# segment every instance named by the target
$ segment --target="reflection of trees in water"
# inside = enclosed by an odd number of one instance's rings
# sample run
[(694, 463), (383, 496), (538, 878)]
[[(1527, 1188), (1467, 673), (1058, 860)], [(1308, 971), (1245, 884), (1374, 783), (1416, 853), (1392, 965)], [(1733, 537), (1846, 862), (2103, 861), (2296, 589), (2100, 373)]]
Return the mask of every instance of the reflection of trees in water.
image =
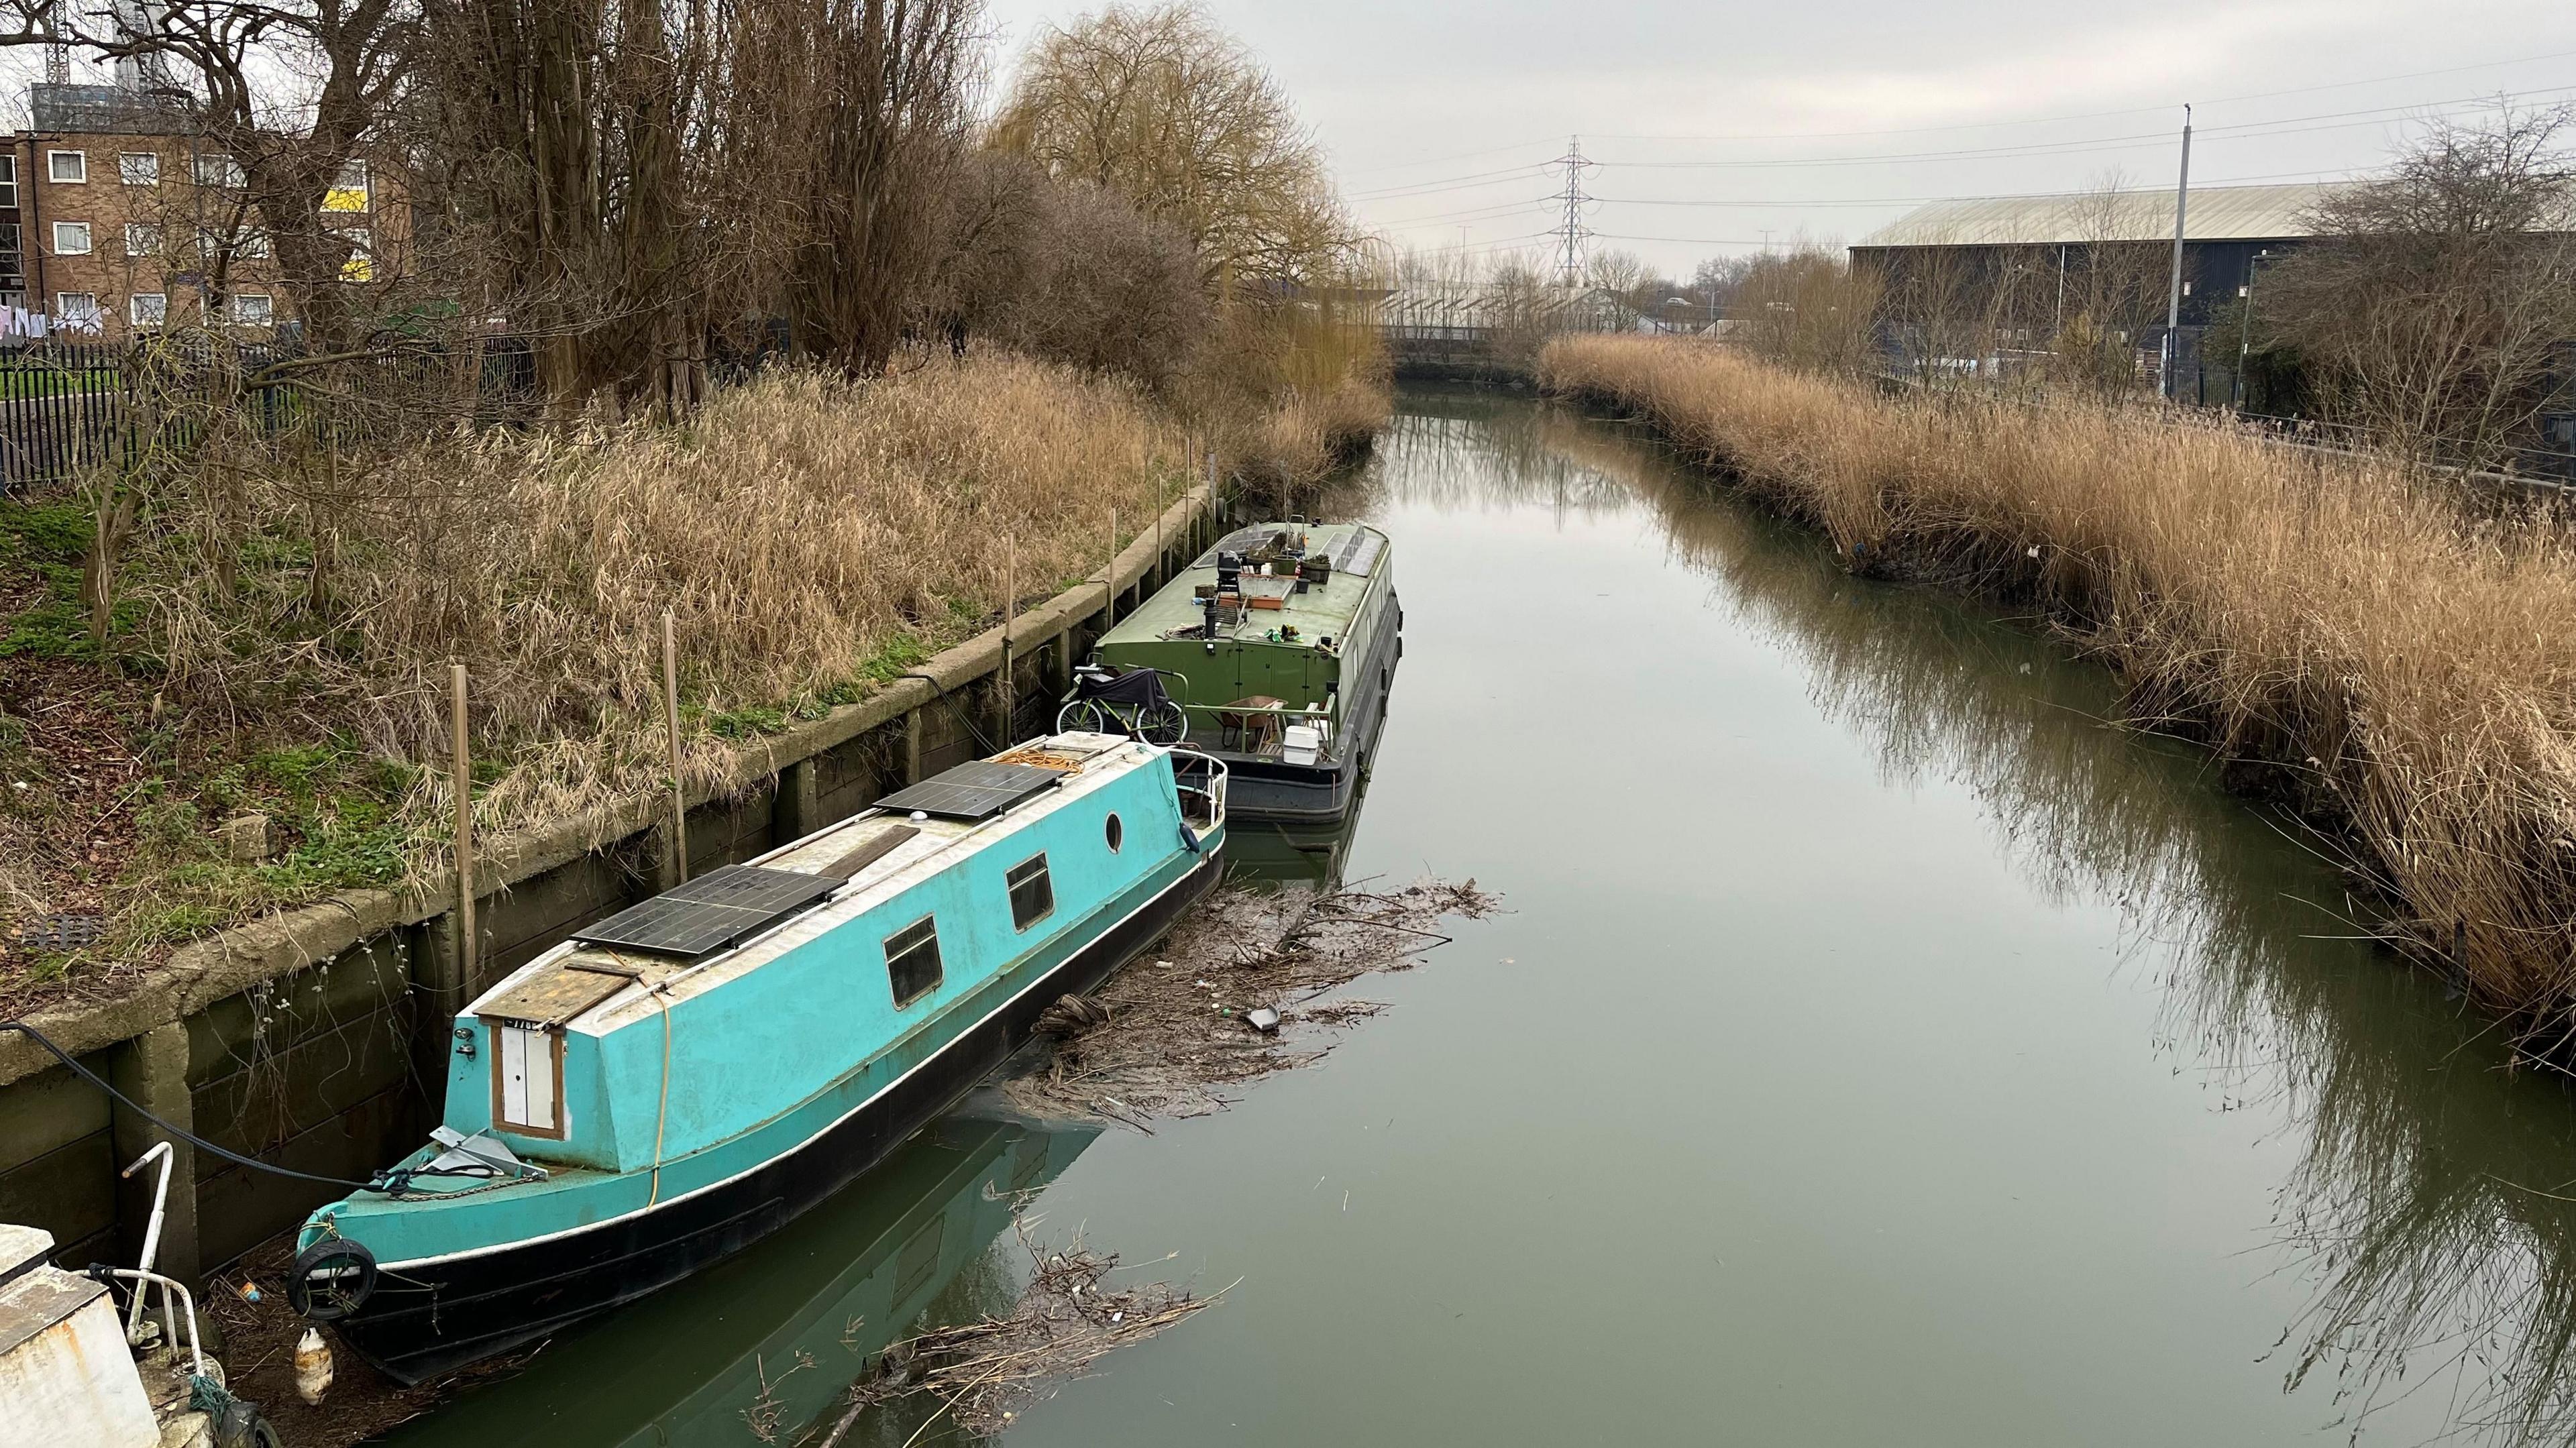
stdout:
[[(1853, 581), (1814, 542), (1740, 508), (1712, 504), (1697, 481), (1639, 438), (1544, 409), (1512, 406), (1487, 454), (1509, 457), (1534, 444), (1552, 454), (1538, 484), (1510, 483), (1505, 493), (1601, 497), (1600, 484), (1556, 481), (1571, 467), (1653, 507), (1680, 559), (1721, 581), (1727, 606), (1806, 663), (1820, 707), (1873, 745), (1889, 778), (1954, 780), (1978, 793), (2021, 866), (2055, 899), (2116, 904), (2135, 945), (2160, 947), (2171, 1037), (2234, 1095), (2267, 1095), (2306, 1137), (2300, 1163), (2277, 1194), (2281, 1238), (2313, 1292), (2309, 1313), (2284, 1336), (2288, 1384), (2325, 1374), (2356, 1433), (2374, 1408), (2419, 1391), (2441, 1395), (2451, 1422), (2504, 1442), (2576, 1437), (2576, 1185), (2576, 1106), (2559, 1082), (2505, 1074), (2503, 1049), (2442, 1000), (2437, 985), (2349, 938), (2337, 877), (2206, 778), (2206, 755), (2106, 729), (2119, 698), (2104, 671), (2067, 661), (2051, 646), (1930, 594)], [(1446, 488), (1465, 465), (1435, 470)]]
[(1627, 490), (1620, 482), (1565, 456), (1550, 440), (1566, 424), (1556, 411), (1491, 393), (1409, 391), (1400, 395), (1397, 416), (1377, 442), (1372, 461), (1356, 484), (1373, 500), (1423, 505), (1445, 510), (1505, 511), (1536, 505), (1567, 513), (1594, 514), (1633, 506)]

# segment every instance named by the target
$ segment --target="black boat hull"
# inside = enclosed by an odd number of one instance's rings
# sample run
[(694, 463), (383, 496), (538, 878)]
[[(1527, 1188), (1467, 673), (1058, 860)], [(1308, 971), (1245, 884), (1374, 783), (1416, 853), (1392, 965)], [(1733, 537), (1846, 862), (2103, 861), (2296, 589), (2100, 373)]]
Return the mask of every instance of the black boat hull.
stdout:
[(591, 1229), (465, 1257), (389, 1269), (360, 1313), (335, 1325), (351, 1346), (406, 1385), (509, 1351), (670, 1284), (755, 1242), (852, 1182), (996, 1068), (1030, 1038), (1037, 1016), (1062, 993), (1089, 989), (1167, 931), (1182, 912), (1214, 886), (1222, 872), (1221, 845), (1143, 906), (957, 1038), (940, 1054), (798, 1149), (716, 1187)]

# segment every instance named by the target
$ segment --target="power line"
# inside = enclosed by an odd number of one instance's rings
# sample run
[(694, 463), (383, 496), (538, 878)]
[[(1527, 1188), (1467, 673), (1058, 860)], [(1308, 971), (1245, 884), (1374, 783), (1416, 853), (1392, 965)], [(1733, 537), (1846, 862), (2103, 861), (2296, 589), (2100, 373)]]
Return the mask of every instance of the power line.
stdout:
[[(1928, 203), (1969, 199), (1948, 195), (1712, 201), (1624, 197), (1595, 197), (1598, 205), (1633, 205), (1752, 209), (1802, 207), (1875, 206)], [(2311, 181), (2323, 183), (2352, 178), (2364, 167), (2324, 172), (2307, 170), (2207, 179), (2201, 183), (2204, 188), (2281, 181)], [(2094, 194), (2083, 191), (2055, 191), (1985, 194), (1972, 198), (1979, 201), (2071, 198)], [(2131, 188), (2118, 193), (2157, 196), (2165, 194), (2161, 188)]]
[[(1934, 151), (1748, 160), (1586, 161), (1586, 167), (1665, 170), (1746, 170), (1991, 159), (2157, 148), (2172, 142), (2169, 133), (2151, 132), (2009, 146)], [(2203, 140), (2305, 134), (2372, 124), (2410, 112), (2568, 95), (2576, 86), (2557, 86), (2450, 100), (2286, 117), (2204, 129)], [(1566, 164), (1564, 156), (1552, 161), (1350, 194), (1353, 201), (1394, 200), (1466, 190), (1532, 178)]]
[(1344, 173), (1350, 175), (1371, 175), (1393, 170), (1405, 169), (1510, 152), (1550, 143), (1551, 138), (1539, 137), (1497, 145), (1477, 150), (1357, 169)]
[(1441, 178), (1380, 189), (1348, 193), (1350, 199), (1380, 199), (1458, 189), (1479, 184), (1494, 184), (1498, 180), (1528, 177), (1543, 173), (1559, 163), (1555, 161), (1531, 163), (1516, 167), (1449, 178)]
[(1560, 201), (1560, 195), (1551, 194), (1546, 196), (1515, 200), (1482, 207), (1467, 208), (1418, 216), (1393, 217), (1388, 220), (1389, 225), (1418, 225), (1449, 221), (1462, 221), (1484, 216), (1523, 212)]
[[(1617, 169), (1762, 169), (1945, 160), (1992, 159), (2029, 155), (2078, 154), (2093, 150), (2129, 149), (2171, 142), (2170, 132), (2147, 132), (2113, 136), (1952, 150), (1732, 160), (1602, 161), (1601, 166)], [(2482, 96), (2298, 116), (2206, 128), (2205, 134), (2237, 137), (2292, 134), (2370, 124), (2416, 111), (2567, 94), (2576, 87), (2560, 86)], [(2305, 122), (2339, 122), (2343, 124), (2308, 126)]]
[[(2067, 122), (2170, 111), (2170, 104), (2062, 115), (1852, 131), (1749, 133), (1725, 135), (1633, 134), (1596, 133), (1596, 139), (1719, 142), (1804, 139), (1836, 139), (1880, 135), (1924, 134)], [(2576, 51), (2562, 51), (2486, 62), (2215, 98), (2202, 104), (2215, 105), (2320, 92), (2576, 57)]]

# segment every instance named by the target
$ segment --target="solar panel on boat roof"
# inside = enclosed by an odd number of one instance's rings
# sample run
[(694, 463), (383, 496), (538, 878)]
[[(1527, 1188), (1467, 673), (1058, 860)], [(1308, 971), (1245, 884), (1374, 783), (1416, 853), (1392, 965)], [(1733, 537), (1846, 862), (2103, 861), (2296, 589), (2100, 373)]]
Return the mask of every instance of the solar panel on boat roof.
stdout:
[(1031, 766), (975, 761), (963, 764), (876, 801), (876, 807), (891, 811), (913, 812), (966, 821), (978, 821), (1006, 811), (1056, 786), (1063, 777), (1058, 771)]
[(734, 946), (779, 920), (824, 898), (843, 883), (839, 878), (743, 865), (721, 867), (574, 934), (581, 941), (690, 957), (704, 955), (720, 947)]
[(1385, 541), (1382, 535), (1370, 529), (1355, 528), (1345, 543), (1340, 556), (1333, 561), (1335, 571), (1361, 576), (1369, 574), (1383, 549)]
[(1254, 525), (1235, 530), (1221, 539), (1196, 560), (1193, 567), (1213, 567), (1220, 553), (1229, 552), (1240, 554), (1249, 552), (1282, 532), (1290, 531), (1287, 525), (1276, 523)]

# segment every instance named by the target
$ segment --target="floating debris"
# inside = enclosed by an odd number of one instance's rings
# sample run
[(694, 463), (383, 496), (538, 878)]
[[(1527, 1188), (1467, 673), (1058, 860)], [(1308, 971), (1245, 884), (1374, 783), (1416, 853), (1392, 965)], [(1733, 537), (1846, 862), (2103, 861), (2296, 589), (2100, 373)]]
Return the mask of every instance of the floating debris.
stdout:
[(1433, 927), (1449, 917), (1480, 918), (1499, 908), (1499, 896), (1465, 883), (1426, 880), (1397, 891), (1221, 888), (1177, 927), (1160, 959), (1132, 963), (1090, 997), (1065, 997), (1049, 1008), (1040, 1025), (1058, 1041), (1044, 1062), (1002, 1084), (1013, 1106), (1035, 1115), (1112, 1121), (1150, 1131), (1149, 1118), (1206, 1115), (1226, 1107), (1225, 1086), (1313, 1063), (1331, 1049), (1297, 1027), (1344, 1027), (1383, 1008), (1383, 1002), (1318, 999), (1365, 974), (1409, 969), (1421, 953), (1450, 939)]
[(1031, 1260), (1030, 1279), (1010, 1314), (932, 1330), (889, 1347), (850, 1394), (847, 1409), (816, 1448), (836, 1448), (868, 1409), (926, 1393), (965, 1432), (983, 1438), (1001, 1433), (1027, 1407), (1120, 1346), (1155, 1335), (1219, 1300), (1223, 1291), (1201, 1298), (1181, 1286), (1159, 1282), (1121, 1288), (1102, 1285), (1120, 1258), (1087, 1250), (1078, 1232), (1069, 1245), (1054, 1249), (1032, 1241), (1024, 1221), (1018, 1235)]

